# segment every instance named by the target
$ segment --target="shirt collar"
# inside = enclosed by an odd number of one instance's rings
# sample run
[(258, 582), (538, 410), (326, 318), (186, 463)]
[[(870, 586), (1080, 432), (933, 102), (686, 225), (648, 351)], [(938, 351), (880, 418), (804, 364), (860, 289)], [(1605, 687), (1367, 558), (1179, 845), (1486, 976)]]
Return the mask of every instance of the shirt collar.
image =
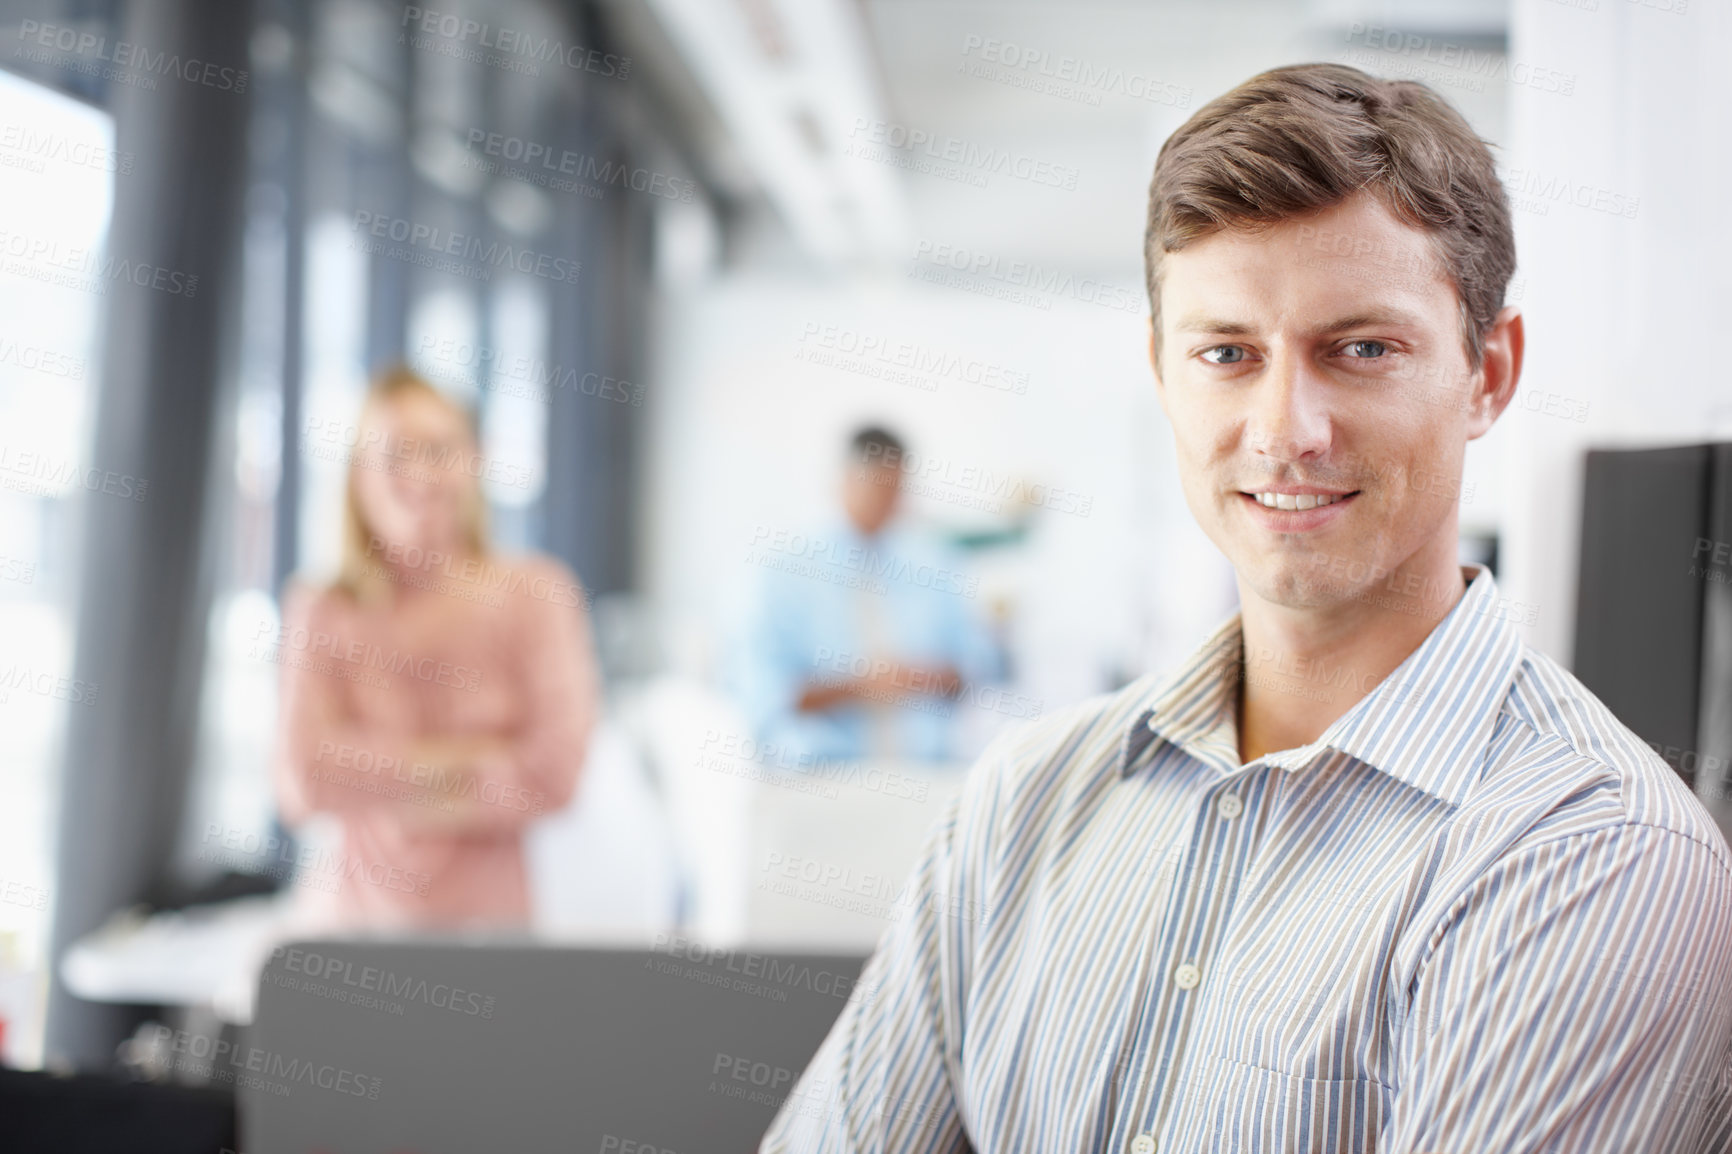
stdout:
[(881, 553), (893, 553), (902, 547), (905, 534), (902, 526), (898, 520), (893, 520), (881, 528), (877, 533), (870, 536), (864, 533), (846, 515), (833, 515), (824, 522), (822, 531), (845, 546), (877, 551)]
[[(1499, 597), (1493, 576), (1483, 565), (1463, 566), (1469, 587), (1447, 616), (1397, 668), (1311, 744), (1267, 756), (1268, 763), (1290, 770), (1302, 768), (1327, 749), (1344, 753), (1452, 805), (1459, 803), (1478, 771), (1478, 762), (1517, 669), (1522, 643), (1506, 617), (1510, 604)], [(1236, 728), (1237, 680), (1243, 646), (1240, 615), (1234, 614), (1172, 675), (1158, 681), (1124, 739), (1120, 773), (1126, 776), (1145, 761), (1144, 754), (1163, 739), (1225, 774), (1239, 769)]]

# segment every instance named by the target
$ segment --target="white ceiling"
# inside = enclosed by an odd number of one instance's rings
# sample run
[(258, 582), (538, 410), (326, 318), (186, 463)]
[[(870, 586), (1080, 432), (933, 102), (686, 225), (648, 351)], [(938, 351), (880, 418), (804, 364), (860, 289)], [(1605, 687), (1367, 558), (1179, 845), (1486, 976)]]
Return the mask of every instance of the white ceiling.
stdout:
[[(905, 173), (903, 184), (916, 230), (924, 237), (1059, 267), (1137, 278), (1148, 181), (1159, 145), (1193, 110), (1257, 72), (1283, 64), (1342, 57), (1353, 13), (1336, 3), (1328, 14), (1297, 0), (1022, 0), (864, 0), (866, 21), (894, 120), (990, 147), (1002, 147), (1079, 170), (1074, 192), (996, 176), (986, 190), (927, 176)], [(1067, 55), (1101, 69), (1188, 87), (1188, 108), (1102, 91), (1098, 107), (966, 74), (964, 47), (991, 39), (1046, 55), (1051, 70)], [(1484, 134), (1502, 129), (1503, 94), (1448, 91)], [(1365, 21), (1390, 27), (1415, 28), (1418, 16), (1392, 11)], [(1477, 7), (1458, 3), (1458, 19)]]
[[(815, 216), (812, 204), (789, 212), (789, 190), (828, 199), (823, 207), (863, 240), (845, 263), (903, 263), (918, 239), (1136, 284), (1148, 179), (1160, 142), (1199, 106), (1262, 69), (1309, 60), (1411, 64), (1415, 58), (1377, 53), (1348, 37), (1357, 21), (1483, 49), (1502, 43), (1505, 0), (648, 0), (667, 22), (669, 12), (695, 3), (724, 10), (744, 29), (737, 45), (694, 60), (701, 47), (686, 41), (686, 63), (723, 114), (709, 119), (736, 139), (704, 142), (706, 150), (742, 159), (757, 188), (739, 201), (771, 205), (784, 226)], [(848, 155), (848, 145), (871, 144), (854, 117), (928, 135), (955, 148), (999, 150), (1075, 174), (1074, 190), (993, 172), (985, 186)], [(1044, 55), (1052, 72), (1067, 56), (1122, 81), (1093, 89), (1099, 101), (1071, 99), (997, 79), (1039, 72), (993, 65), (982, 58), (988, 41)], [(1488, 140), (1503, 138), (1506, 85), (1457, 76), (1440, 87)], [(741, 117), (773, 122), (805, 143), (755, 155)], [(828, 37), (801, 39), (812, 6), (832, 6)], [(1167, 101), (1189, 90), (1183, 107), (1133, 96), (1152, 80)], [(750, 46), (764, 44), (771, 28), (781, 54), (755, 57)], [(836, 263), (837, 254), (806, 243), (814, 261)], [(995, 69), (994, 78), (969, 74), (970, 62)]]

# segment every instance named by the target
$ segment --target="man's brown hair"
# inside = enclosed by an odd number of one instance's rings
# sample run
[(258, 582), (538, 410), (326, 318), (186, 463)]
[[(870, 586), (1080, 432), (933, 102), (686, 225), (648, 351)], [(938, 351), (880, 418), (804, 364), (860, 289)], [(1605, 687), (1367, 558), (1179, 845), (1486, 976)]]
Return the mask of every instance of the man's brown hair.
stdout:
[(1145, 264), (1158, 354), (1161, 322), (1159, 302), (1163, 255), (1224, 229), (1256, 230), (1339, 204), (1363, 188), (1378, 197), (1397, 219), (1429, 233), (1438, 262), (1457, 290), (1469, 366), (1480, 368), (1484, 337), (1500, 309), (1516, 263), (1510, 208), (1487, 144), (1443, 98), (1421, 82), (1379, 79), (1348, 65), (1317, 63), (1278, 68), (1259, 74), (1202, 107), (1162, 144), (1154, 170), (1145, 238)]

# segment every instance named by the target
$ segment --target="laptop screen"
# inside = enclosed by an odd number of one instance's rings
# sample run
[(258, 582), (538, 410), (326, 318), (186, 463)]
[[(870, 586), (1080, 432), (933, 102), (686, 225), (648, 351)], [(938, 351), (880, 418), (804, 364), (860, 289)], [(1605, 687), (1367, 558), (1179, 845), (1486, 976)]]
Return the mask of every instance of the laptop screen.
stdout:
[(278, 947), (262, 975), (256, 1018), (231, 1053), (246, 1154), (471, 1154), (502, 1149), (518, 1154), (728, 1154), (752, 1151), (855, 988), (865, 958), (718, 950), (670, 937), (651, 949), (583, 949), (549, 945), (479, 945), (448, 942), (306, 941)]

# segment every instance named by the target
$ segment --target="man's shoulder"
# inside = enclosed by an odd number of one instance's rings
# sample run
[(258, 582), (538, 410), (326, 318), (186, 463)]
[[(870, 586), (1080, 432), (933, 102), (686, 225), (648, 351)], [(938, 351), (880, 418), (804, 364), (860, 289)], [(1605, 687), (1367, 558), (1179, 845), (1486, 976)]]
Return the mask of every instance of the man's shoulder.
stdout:
[(1524, 644), (1503, 710), (1509, 743), (1476, 791), (1483, 804), (1514, 791), (1542, 801), (1548, 808), (1530, 833), (1538, 836), (1637, 826), (1665, 830), (1702, 845), (1722, 867), (1732, 868), (1732, 855), (1717, 826), (1677, 772), (1652, 745), (1628, 727), (1576, 677), (1549, 656)]
[(1000, 806), (1022, 811), (1045, 807), (1117, 779), (1129, 733), (1146, 711), (1162, 679), (1150, 673), (1116, 690), (1100, 693), (1055, 710), (996, 739), (982, 757), (982, 769), (993, 778)]

